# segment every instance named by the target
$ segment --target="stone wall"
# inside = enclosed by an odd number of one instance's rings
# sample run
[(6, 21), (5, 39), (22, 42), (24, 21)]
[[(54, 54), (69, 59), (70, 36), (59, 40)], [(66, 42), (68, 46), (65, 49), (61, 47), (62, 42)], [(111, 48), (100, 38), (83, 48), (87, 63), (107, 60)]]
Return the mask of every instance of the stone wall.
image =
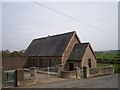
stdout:
[(69, 78), (76, 79), (76, 72), (74, 71), (62, 71), (61, 73), (61, 77), (64, 78)]
[(66, 78), (75, 79), (80, 79), (80, 68), (78, 67), (74, 67), (76, 68), (72, 71), (61, 71), (61, 74), (60, 74), (62, 78)]
[(113, 74), (114, 73), (114, 69), (113, 66), (109, 66), (107, 67), (96, 68), (90, 69), (90, 76), (105, 75), (108, 74)]
[(90, 68), (87, 66), (83, 67), (83, 77), (85, 78), (95, 76), (105, 75), (110, 74), (114, 74), (114, 69), (112, 65), (110, 66), (103, 67), (97, 68)]
[(35, 84), (36, 82), (36, 68), (35, 67), (31, 67), (28, 73), (29, 73), (29, 77), (28, 75), (26, 78), (24, 69), (20, 69), (16, 70), (16, 77), (17, 81), (16, 79), (16, 85), (17, 87), (22, 86), (28, 85), (31, 84)]

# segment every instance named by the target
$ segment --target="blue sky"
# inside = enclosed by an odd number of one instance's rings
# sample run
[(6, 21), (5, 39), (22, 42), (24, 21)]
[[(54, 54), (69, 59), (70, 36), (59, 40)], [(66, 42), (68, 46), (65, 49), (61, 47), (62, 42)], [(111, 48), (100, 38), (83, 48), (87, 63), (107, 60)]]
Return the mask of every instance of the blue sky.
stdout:
[[(2, 49), (7, 49), (12, 50), (10, 51), (17, 50), (26, 49), (30, 42), (35, 38), (45, 37), (49, 35), (53, 35), (71, 31), (76, 31), (82, 43), (83, 42), (87, 42), (89, 41), (92, 45), (94, 50), (105, 50), (118, 49), (118, 36), (117, 38), (118, 30), (118, 3), (116, 2), (39, 2), (42, 4), (48, 7), (56, 10), (72, 17), (77, 19), (78, 21), (74, 20), (52, 11), (46, 8), (32, 2), (3, 2), (2, 5)], [(80, 21), (82, 21), (84, 22), (88, 24), (81, 23)], [(97, 29), (93, 27), (97, 27), (99, 29)]]

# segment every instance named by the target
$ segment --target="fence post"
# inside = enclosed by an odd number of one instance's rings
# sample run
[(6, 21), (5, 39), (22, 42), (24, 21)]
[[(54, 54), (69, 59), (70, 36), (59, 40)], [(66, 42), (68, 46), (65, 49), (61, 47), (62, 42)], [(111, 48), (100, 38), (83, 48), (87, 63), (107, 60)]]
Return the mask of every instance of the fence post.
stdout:
[(113, 65), (108, 66), (112, 68), (112, 72), (111, 70), (110, 74), (114, 74), (114, 69)]
[(83, 69), (83, 76), (84, 78), (88, 78), (90, 73), (89, 70), (89, 66), (84, 66)]
[(48, 70), (47, 74), (49, 79), (49, 67), (47, 67), (47, 72)]
[(58, 76), (61, 77), (61, 73), (63, 70), (63, 64), (59, 64), (58, 71)]
[(75, 67), (76, 73), (76, 79), (80, 79), (80, 68), (79, 67)]

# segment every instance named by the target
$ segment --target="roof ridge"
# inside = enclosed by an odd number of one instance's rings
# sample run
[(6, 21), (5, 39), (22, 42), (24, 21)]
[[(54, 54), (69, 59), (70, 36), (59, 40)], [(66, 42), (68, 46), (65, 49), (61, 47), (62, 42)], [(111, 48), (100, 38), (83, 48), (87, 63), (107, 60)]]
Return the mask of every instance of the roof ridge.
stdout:
[(51, 36), (49, 35), (45, 37), (37, 38), (33, 40), (35, 40), (44, 39), (48, 37), (48, 36), (51, 37), (59, 36), (72, 33), (75, 33), (77, 31), (73, 31), (64, 33), (58, 34), (56, 34)]
[(83, 44), (90, 44), (90, 42), (82, 42), (84, 43), (80, 43)]

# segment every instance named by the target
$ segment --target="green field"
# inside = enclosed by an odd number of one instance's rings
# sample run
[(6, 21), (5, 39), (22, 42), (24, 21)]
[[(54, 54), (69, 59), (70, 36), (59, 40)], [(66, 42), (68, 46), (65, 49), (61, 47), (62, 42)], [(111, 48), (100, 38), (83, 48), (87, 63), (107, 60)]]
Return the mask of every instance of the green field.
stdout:
[(119, 59), (120, 61), (120, 52), (96, 52), (98, 53), (94, 53), (96, 54), (96, 58), (99, 59), (107, 59), (118, 60)]
[[(96, 53), (96, 58), (99, 59), (103, 60), (102, 61), (106, 59), (109, 60), (120, 60), (120, 51), (119, 53), (116, 49), (116, 51), (106, 51), (96, 52), (95, 55)], [(105, 65), (105, 63), (97, 63), (97, 67), (101, 67), (109, 65), (113, 65), (115, 72), (116, 73), (120, 73), (120, 64), (108, 64), (107, 61)]]

